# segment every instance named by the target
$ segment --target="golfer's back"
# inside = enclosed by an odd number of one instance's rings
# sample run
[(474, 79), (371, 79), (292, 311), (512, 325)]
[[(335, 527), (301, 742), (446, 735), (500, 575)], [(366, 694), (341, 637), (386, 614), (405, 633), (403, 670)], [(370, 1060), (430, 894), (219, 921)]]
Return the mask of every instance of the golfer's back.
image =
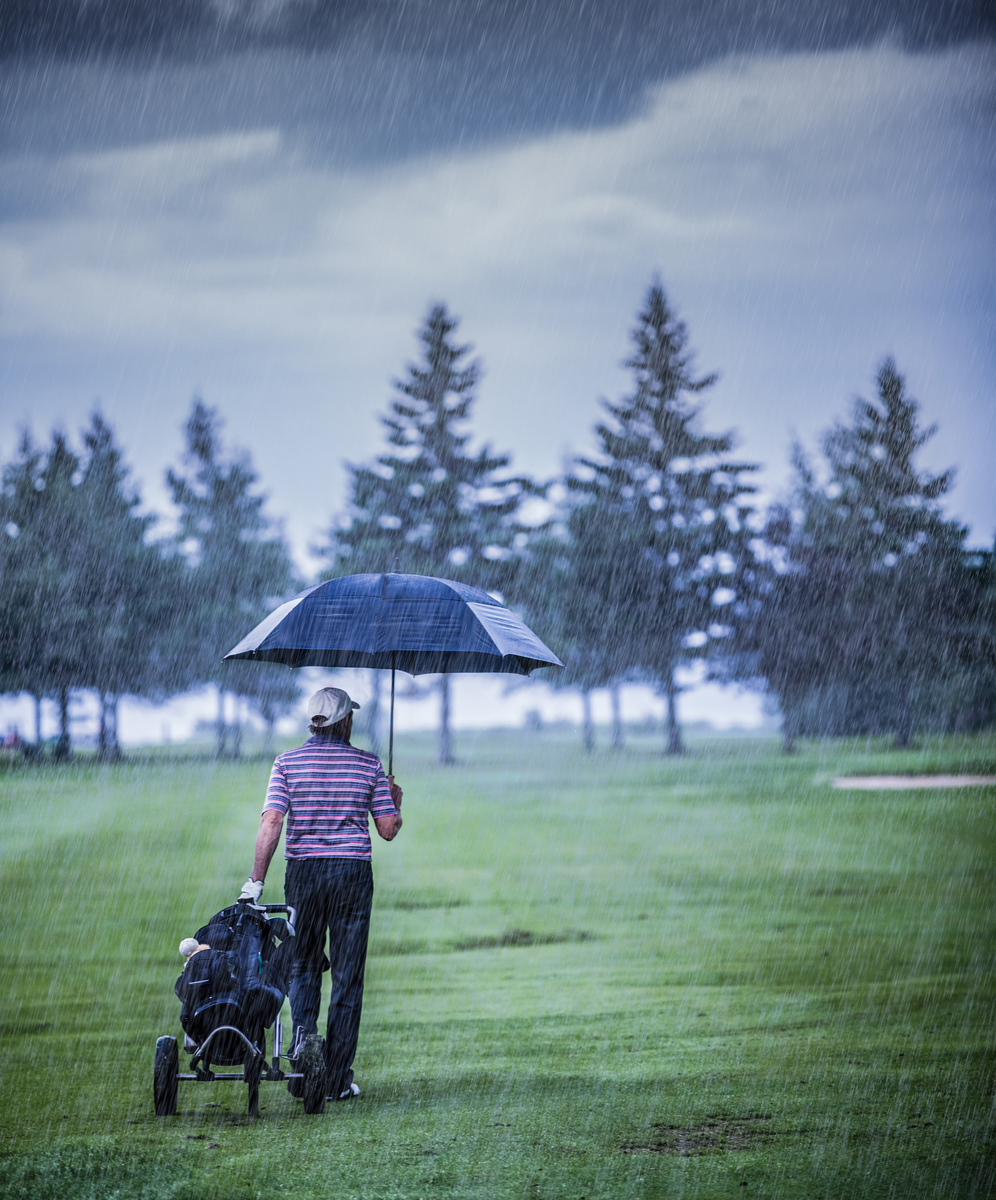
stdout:
[(368, 816), (387, 817), (396, 811), (380, 760), (374, 755), (356, 748), (339, 738), (314, 735), (303, 745), (278, 756), (272, 768), (264, 808), (286, 814), (286, 858), (291, 859), (322, 858), (332, 857), (371, 860), (371, 849)]

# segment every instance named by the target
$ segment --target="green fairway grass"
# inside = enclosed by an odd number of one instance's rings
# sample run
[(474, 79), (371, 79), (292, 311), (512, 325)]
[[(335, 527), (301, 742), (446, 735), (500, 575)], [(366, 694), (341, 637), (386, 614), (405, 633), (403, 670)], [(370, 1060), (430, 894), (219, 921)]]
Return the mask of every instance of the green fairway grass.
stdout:
[[(634, 737), (624, 751), (586, 755), (566, 732), (461, 734), (458, 766), (436, 767), (429, 737), (400, 737), (396, 772), (405, 790), (404, 829), (395, 843), (374, 845), (375, 901), (356, 1077), (363, 1097), (310, 1118), (280, 1083), (261, 1084), (261, 1119), (248, 1120), (244, 1084), (181, 1084), (177, 1117), (155, 1119), (151, 1106), (155, 1037), (179, 1032), (177, 943), (233, 899), (247, 876), (269, 764), (156, 757), (110, 767), (8, 768), (0, 772), (0, 899), (6, 926), (0, 970), (0, 1196), (171, 1200), (284, 1196), (341, 1198), (532, 1197), (987, 1197), (994, 1191), (994, 1035), (996, 1031), (996, 788), (843, 792), (831, 783), (840, 774), (996, 773), (996, 737), (932, 739), (901, 753), (880, 742), (809, 743), (787, 759), (770, 738), (695, 740), (684, 759), (666, 759), (650, 736)], [(282, 863), (275, 859), (263, 900), (282, 900)]]

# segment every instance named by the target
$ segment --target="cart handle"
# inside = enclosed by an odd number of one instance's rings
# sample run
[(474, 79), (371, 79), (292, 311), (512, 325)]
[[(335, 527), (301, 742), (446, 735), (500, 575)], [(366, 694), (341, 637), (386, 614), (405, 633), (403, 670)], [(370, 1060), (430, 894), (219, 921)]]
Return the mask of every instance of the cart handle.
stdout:
[(291, 931), (291, 935), (294, 936), (297, 919), (297, 913), (295, 908), (287, 904), (253, 904), (250, 900), (238, 901), (249, 904), (253, 909), (263, 912), (283, 912), (288, 914), (288, 923)]

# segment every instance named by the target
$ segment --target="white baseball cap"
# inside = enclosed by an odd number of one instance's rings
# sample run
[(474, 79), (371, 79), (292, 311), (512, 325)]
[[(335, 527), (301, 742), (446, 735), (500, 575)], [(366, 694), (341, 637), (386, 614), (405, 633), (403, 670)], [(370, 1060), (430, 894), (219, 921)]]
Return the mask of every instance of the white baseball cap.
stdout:
[(332, 725), (343, 719), (352, 710), (359, 709), (359, 705), (343, 690), (335, 687), (325, 687), (316, 692), (309, 701), (308, 708), (309, 719), (313, 721), (317, 718), (324, 718), (324, 724)]

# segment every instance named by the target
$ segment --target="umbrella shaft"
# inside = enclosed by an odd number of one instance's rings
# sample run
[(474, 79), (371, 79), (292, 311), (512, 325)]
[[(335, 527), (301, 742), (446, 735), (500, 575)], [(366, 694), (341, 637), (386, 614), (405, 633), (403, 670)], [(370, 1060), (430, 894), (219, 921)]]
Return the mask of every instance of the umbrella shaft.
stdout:
[(395, 669), (394, 664), (395, 656), (392, 651), (391, 699), (390, 710), (389, 745), (389, 775), (393, 776), (393, 751), (394, 729), (395, 685)]

